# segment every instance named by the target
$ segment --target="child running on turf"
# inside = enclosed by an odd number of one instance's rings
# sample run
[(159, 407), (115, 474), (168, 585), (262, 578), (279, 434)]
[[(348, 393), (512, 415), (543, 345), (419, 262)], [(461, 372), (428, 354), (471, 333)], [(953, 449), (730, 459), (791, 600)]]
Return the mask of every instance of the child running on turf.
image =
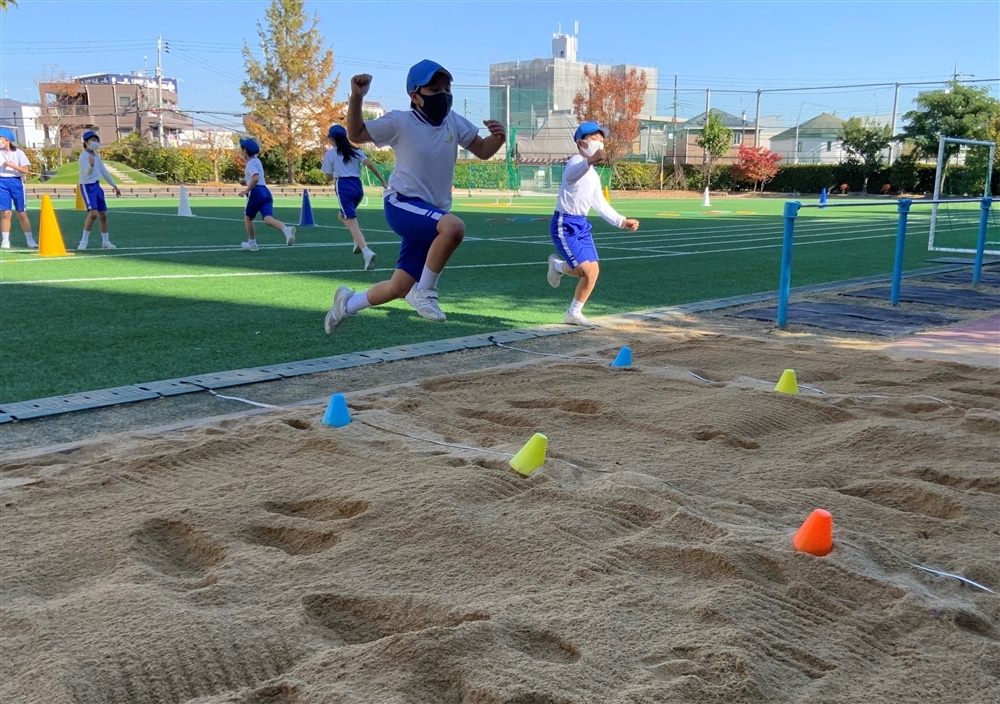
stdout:
[(116, 249), (115, 245), (110, 242), (107, 219), (107, 206), (100, 180), (102, 176), (112, 188), (117, 198), (121, 193), (97, 152), (101, 146), (98, 132), (88, 130), (81, 135), (84, 147), (79, 160), (79, 185), (81, 197), (88, 212), (77, 249), (86, 250), (89, 243), (90, 230), (95, 220), (99, 220), (100, 224), (103, 249)]
[(16, 147), (14, 132), (8, 128), (0, 128), (0, 213), (0, 233), (2, 237), (0, 249), (10, 249), (10, 228), (13, 211), (17, 213), (28, 248), (37, 249), (38, 245), (33, 237), (31, 225), (26, 213), (26, 204), (23, 178), (30, 170), (30, 163), (25, 153)]
[(389, 187), (385, 179), (361, 150), (349, 142), (346, 129), (340, 125), (332, 125), (328, 132), (328, 137), (333, 147), (325, 152), (320, 168), (329, 182), (336, 178), (335, 190), (341, 206), (338, 218), (348, 228), (354, 242), (354, 253), (363, 255), (365, 271), (374, 268), (375, 253), (369, 248), (359, 226), (356, 209), (364, 197), (364, 191), (360, 176), (360, 166), (366, 166), (382, 185), (383, 189)]
[(447, 318), (438, 305), (438, 280), (449, 259), (465, 237), (465, 223), (449, 211), (458, 146), (463, 147), (480, 159), (490, 159), (506, 142), (504, 127), (494, 119), (482, 121), (490, 134), (483, 139), (474, 124), (452, 111), (451, 74), (435, 61), (423, 60), (411, 67), (407, 75), (406, 88), (411, 102), (409, 111), (392, 111), (377, 119), (365, 122), (362, 117), (362, 102), (371, 87), (371, 75), (361, 74), (352, 77), (347, 116), (348, 137), (356, 144), (372, 142), (379, 146), (392, 146), (397, 160), (384, 197), (384, 210), (387, 223), (402, 239), (396, 267), (390, 279), (379, 283), (362, 293), (357, 293), (345, 286), (338, 287), (325, 320), (325, 330), (329, 335), (347, 318), (368, 307), (381, 305), (396, 299), (405, 299), (423, 318), (442, 322)]
[(245, 213), (245, 224), (248, 240), (241, 245), (243, 250), (255, 252), (259, 250), (255, 236), (254, 219), (260, 213), (265, 224), (282, 232), (288, 245), (294, 244), (296, 236), (296, 227), (287, 226), (273, 217), (273, 196), (265, 184), (263, 167), (259, 157), (260, 148), (255, 140), (248, 138), (238, 140), (245, 162), (245, 189), (240, 192), (240, 197), (248, 197)]
[(589, 326), (593, 324), (583, 315), (582, 310), (594, 288), (599, 274), (599, 260), (587, 215), (593, 207), (605, 221), (614, 226), (632, 231), (639, 229), (639, 221), (626, 218), (615, 211), (603, 196), (599, 176), (593, 165), (605, 159), (604, 141), (610, 131), (593, 121), (580, 124), (573, 136), (579, 152), (570, 157), (564, 169), (556, 209), (550, 223), (550, 234), (558, 254), (548, 256), (547, 281), (554, 288), (558, 287), (564, 274), (579, 278), (572, 303), (562, 319), (568, 325)]

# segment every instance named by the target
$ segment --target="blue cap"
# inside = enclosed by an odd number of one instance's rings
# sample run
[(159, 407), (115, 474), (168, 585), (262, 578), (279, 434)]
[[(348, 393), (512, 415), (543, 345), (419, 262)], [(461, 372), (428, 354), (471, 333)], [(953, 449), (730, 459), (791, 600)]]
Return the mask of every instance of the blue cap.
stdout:
[(407, 93), (411, 93), (416, 91), (421, 87), (430, 83), (434, 75), (439, 72), (445, 73), (450, 81), (453, 80), (452, 74), (439, 64), (431, 60), (425, 59), (414, 65), (408, 72), (406, 85)]
[(339, 125), (334, 125), (329, 128), (328, 137), (332, 139), (337, 138), (347, 138), (347, 131), (343, 126)]
[(8, 142), (13, 143), (16, 141), (15, 136), (12, 130), (6, 127), (0, 127), (0, 136), (8, 140)]
[(97, 137), (99, 140), (99, 134), (95, 131), (89, 130), (84, 132), (82, 136), (82, 140), (85, 144), (89, 139)]
[(239, 146), (247, 151), (251, 155), (255, 155), (260, 152), (260, 148), (256, 141), (250, 138), (244, 138), (239, 140)]
[(579, 125), (574, 135), (574, 142), (578, 141), (592, 134), (599, 132), (606, 138), (609, 136), (610, 132), (608, 128), (600, 126), (596, 121), (588, 121)]

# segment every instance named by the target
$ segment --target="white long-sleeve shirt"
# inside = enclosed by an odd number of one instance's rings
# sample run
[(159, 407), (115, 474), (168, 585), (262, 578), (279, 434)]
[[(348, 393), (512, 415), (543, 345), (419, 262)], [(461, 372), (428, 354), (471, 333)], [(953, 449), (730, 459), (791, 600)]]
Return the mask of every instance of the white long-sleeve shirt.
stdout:
[(566, 164), (561, 182), (556, 209), (563, 214), (577, 216), (587, 216), (592, 207), (607, 222), (615, 227), (621, 227), (625, 217), (615, 211), (604, 197), (597, 171), (591, 167), (586, 158), (578, 154), (571, 157)]
[[(90, 152), (85, 150), (80, 154), (79, 165), (79, 184), (85, 185), (99, 182), (102, 176), (110, 186), (115, 187), (116, 185), (111, 175), (108, 171), (99, 155), (95, 152)], [(94, 163), (91, 167), (90, 160), (91, 153), (94, 158)]]
[(25, 153), (20, 148), (8, 151), (0, 150), (0, 177), (5, 178), (14, 178), (23, 179), (25, 174), (13, 168), (7, 166), (7, 164), (26, 167), (31, 165)]

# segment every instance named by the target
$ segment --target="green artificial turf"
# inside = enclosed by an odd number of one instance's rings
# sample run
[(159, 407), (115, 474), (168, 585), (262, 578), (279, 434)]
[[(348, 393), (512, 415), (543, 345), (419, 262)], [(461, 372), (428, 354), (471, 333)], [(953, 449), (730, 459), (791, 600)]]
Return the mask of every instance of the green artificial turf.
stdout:
[[(388, 229), (376, 197), (358, 212), (361, 225), (378, 257), (376, 271), (363, 272), (361, 257), (353, 255), (349, 233), (338, 223), (335, 199), (312, 198), (315, 227), (300, 227), (296, 246), (287, 247), (281, 234), (256, 222), (260, 252), (244, 252), (243, 199), (195, 198), (189, 202), (196, 217), (178, 217), (176, 199), (110, 199), (109, 225), (116, 250), (101, 250), (96, 228), (88, 252), (75, 252), (85, 213), (73, 210), (73, 201), (55, 201), (62, 240), (72, 256), (43, 257), (20, 246), (19, 232), (11, 237), (16, 246), (0, 255), (0, 351), (4, 360), (0, 382), (0, 402), (10, 402), (552, 323), (560, 323), (576, 282), (566, 276), (557, 291), (545, 282), (546, 258), (553, 250), (548, 231), (554, 198), (457, 198), (454, 211), (467, 223), (467, 237), (440, 280), (440, 305), (449, 318), (444, 324), (423, 320), (402, 300), (365, 312), (345, 322), (332, 337), (323, 332), (323, 319), (338, 284), (362, 290), (392, 274), (399, 238)], [(783, 220), (781, 199), (716, 199), (710, 208), (697, 201), (639, 199), (613, 201), (615, 209), (643, 223), (636, 234), (614, 229), (593, 215), (596, 242), (602, 259), (600, 279), (585, 312), (591, 317), (773, 290), (778, 288)], [(898, 215), (892, 201), (878, 207), (803, 209), (797, 220), (791, 285), (800, 286), (891, 273)], [(927, 265), (927, 208), (913, 209), (903, 268), (910, 271)], [(291, 224), (299, 222), (301, 200), (287, 197), (276, 201), (275, 216)], [(975, 229), (964, 237), (965, 246), (975, 246)], [(37, 229), (37, 200), (28, 209)]]

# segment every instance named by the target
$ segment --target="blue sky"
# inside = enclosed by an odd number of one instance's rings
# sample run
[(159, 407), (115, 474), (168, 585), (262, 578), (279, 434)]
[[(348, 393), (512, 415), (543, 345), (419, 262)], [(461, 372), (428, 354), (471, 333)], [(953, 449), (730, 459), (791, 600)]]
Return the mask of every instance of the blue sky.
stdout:
[[(351, 75), (366, 71), (374, 76), (370, 98), (391, 109), (407, 107), (404, 80), (407, 67), (423, 58), (434, 58), (455, 74), (456, 108), (476, 118), (485, 108), (484, 90), (460, 87), (487, 84), (489, 63), (550, 57), (553, 33), (570, 33), (579, 22), (579, 61), (658, 67), (664, 105), (668, 111), (675, 73), (679, 75), (681, 113), (689, 117), (704, 109), (705, 88), (712, 88), (712, 105), (753, 114), (756, 90), (898, 82), (945, 81), (957, 70), (962, 78), (995, 79), (1000, 75), (1000, 2), (989, 0), (828, 2), (803, 0), (796, 2), (721, 1), (513, 2), (416, 2), (306, 0), (306, 12), (318, 14), (320, 31), (335, 54), (335, 75), (339, 74), (338, 98), (346, 99)], [(238, 88), (245, 74), (241, 46), (257, 44), (256, 26), (268, 2), (253, 0), (19, 0), (19, 7), (0, 13), (0, 88), (4, 97), (37, 103), (36, 79), (54, 74), (123, 73), (155, 67), (157, 34), (171, 46), (163, 56), (164, 75), (178, 79), (181, 108), (199, 112), (204, 120), (230, 124), (243, 108)], [(769, 93), (761, 114), (782, 114), (791, 125), (798, 118), (840, 108), (838, 113), (888, 114), (891, 109), (892, 89), (861, 88), (850, 91)], [(900, 100), (900, 112), (910, 109), (915, 87)]]

